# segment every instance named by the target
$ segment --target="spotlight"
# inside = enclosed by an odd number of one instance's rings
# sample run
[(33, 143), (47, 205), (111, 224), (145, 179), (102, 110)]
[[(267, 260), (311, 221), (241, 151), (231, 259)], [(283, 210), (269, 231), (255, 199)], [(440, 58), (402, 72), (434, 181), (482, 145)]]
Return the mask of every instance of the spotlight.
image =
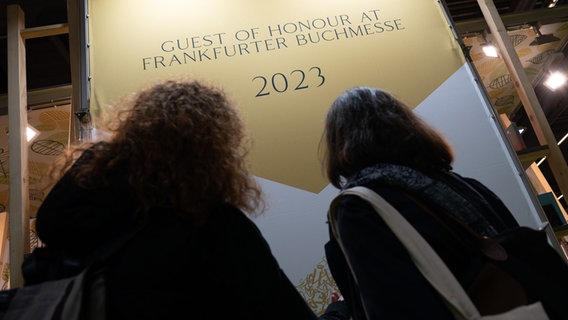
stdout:
[(487, 32), (485, 29), (481, 34), (482, 40), (481, 47), (486, 56), (491, 57), (498, 57), (498, 52), (497, 47), (492, 44), (487, 38)]
[(548, 77), (544, 83), (544, 85), (550, 89), (550, 90), (554, 91), (565, 84), (568, 80), (566, 76), (562, 73), (557, 71), (558, 72), (552, 72)]
[(561, 40), (552, 34), (545, 34), (543, 35), (540, 31), (540, 26), (537, 24), (532, 26), (533, 29), (536, 35), (536, 37), (530, 44), (530, 46), (533, 46), (540, 45), (557, 41)]
[[(28, 124), (27, 128), (26, 129), (26, 139), (28, 143), (30, 143), (38, 137), (40, 133), (37, 129), (32, 126)], [(5, 128), (5, 134), (9, 136), (9, 132), (8, 128)]]
[(26, 139), (28, 143), (32, 142), (38, 136), (40, 132), (36, 129), (30, 125), (28, 125), (26, 129)]
[(489, 43), (485, 43), (487, 44), (482, 45), (482, 49), (486, 56), (491, 57), (498, 57), (498, 53), (497, 48), (493, 45)]

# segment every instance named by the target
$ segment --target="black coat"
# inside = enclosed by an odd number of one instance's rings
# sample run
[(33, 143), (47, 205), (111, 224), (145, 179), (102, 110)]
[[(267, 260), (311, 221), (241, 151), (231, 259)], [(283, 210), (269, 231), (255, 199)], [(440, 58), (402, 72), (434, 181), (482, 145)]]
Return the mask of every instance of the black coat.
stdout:
[[(280, 268), (263, 236), (253, 222), (239, 210), (229, 205), (221, 205), (210, 213), (206, 223), (198, 227), (181, 218), (174, 210), (166, 208), (156, 209), (150, 212), (150, 217), (143, 228), (112, 263), (108, 278), (109, 298), (108, 305), (110, 319), (259, 319), (317, 319), (313, 313)], [(136, 196), (128, 184), (126, 170), (117, 170), (111, 177), (111, 186), (86, 190), (77, 185), (70, 174), (65, 175), (51, 191), (38, 211), (37, 220), (37, 233), (48, 248), (64, 251), (67, 256), (85, 260), (99, 247), (121, 235), (136, 224), (131, 214), (137, 205)]]
[[(326, 254), (331, 272), (351, 309), (354, 320), (405, 319), (453, 319), (452, 315), (436, 292), (413, 264), (405, 248), (369, 204), (356, 196), (345, 196), (339, 203), (337, 210), (337, 225), (350, 262), (358, 279), (359, 287), (355, 283), (347, 265), (345, 258), (330, 230), (330, 240), (326, 245)], [(479, 257), (469, 254), (442, 225), (419, 205), (408, 197), (408, 193), (396, 187), (371, 179), (362, 179), (363, 185), (372, 189), (380, 195), (406, 218), (429, 243), (448, 266), (462, 285), (466, 285), (471, 281), (470, 276), (471, 267), (477, 263)], [(495, 216), (488, 214), (487, 220), (499, 231), (518, 224), (500, 200), (480, 183), (472, 179), (465, 179), (456, 175), (444, 176), (445, 183), (460, 193), (464, 193), (466, 198), (475, 205), (484, 206), (488, 203), (498, 212)], [(477, 190), (486, 203), (464, 190), (462, 182), (466, 182)], [(359, 185), (352, 180), (350, 186)]]

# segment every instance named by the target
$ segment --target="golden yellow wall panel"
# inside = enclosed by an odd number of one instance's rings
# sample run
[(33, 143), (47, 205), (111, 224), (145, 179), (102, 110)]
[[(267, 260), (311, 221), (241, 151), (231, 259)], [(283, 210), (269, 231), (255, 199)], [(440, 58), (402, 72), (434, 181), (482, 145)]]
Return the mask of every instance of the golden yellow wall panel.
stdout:
[(95, 127), (104, 127), (104, 117), (112, 112), (111, 105), (124, 96), (160, 80), (181, 77), (197, 78), (223, 87), (238, 104), (254, 140), (250, 161), (257, 176), (318, 194), (327, 184), (321, 172), (317, 151), (326, 110), (337, 95), (350, 87), (361, 85), (382, 87), (392, 92), (414, 108), (464, 63), (460, 49), (451, 35), (448, 23), (444, 20), (438, 1), (419, 1), (413, 0), (381, 1), (359, 0), (352, 1), (326, 0), (308, 1), (293, 0), (281, 2), (244, 0), (177, 1), (171, 0), (89, 0), (89, 29), (91, 84), (91, 109)]

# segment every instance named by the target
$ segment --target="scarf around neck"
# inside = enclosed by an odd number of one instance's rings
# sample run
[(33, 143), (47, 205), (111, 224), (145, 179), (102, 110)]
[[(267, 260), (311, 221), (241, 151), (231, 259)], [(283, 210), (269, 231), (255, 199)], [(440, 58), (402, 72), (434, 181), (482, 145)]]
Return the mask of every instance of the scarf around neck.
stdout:
[[(443, 181), (429, 177), (421, 172), (409, 167), (385, 163), (381, 163), (363, 169), (348, 180), (343, 189), (345, 189), (356, 186), (378, 183), (378, 184), (403, 190), (453, 215), (465, 224), (482, 235), (485, 236), (495, 236), (497, 232), (475, 205), (467, 198), (456, 192), (453, 188)], [(472, 192), (476, 193), (475, 189), (470, 186), (458, 175), (452, 172), (447, 172), (444, 177), (452, 180), (452, 183), (457, 183), (466, 184), (466, 188)]]

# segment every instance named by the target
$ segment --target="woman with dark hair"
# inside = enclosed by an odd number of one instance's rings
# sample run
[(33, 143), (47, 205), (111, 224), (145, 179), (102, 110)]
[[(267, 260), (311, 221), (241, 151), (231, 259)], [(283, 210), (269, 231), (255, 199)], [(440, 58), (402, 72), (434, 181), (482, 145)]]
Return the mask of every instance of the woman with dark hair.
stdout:
[(131, 229), (141, 228), (113, 261), (108, 272), (108, 314), (111, 319), (286, 319), (317, 319), (313, 313), (280, 268), (264, 238), (249, 217), (262, 209), (261, 191), (245, 165), (244, 128), (236, 110), (221, 91), (194, 81), (166, 81), (141, 92), (122, 104), (123, 110), (110, 138), (75, 150), (58, 171), (62, 176), (47, 196), (37, 214), (37, 232), (47, 249), (59, 252), (66, 258), (86, 263), (98, 249), (109, 244)]
[[(430, 214), (429, 210), (444, 210), (455, 215), (457, 219), (484, 236), (491, 236), (518, 223), (498, 197), (476, 180), (462, 177), (452, 171), (453, 152), (441, 135), (419, 118), (404, 104), (385, 91), (366, 87), (357, 87), (343, 93), (334, 101), (327, 114), (323, 139), (325, 147), (324, 161), (329, 181), (338, 188), (345, 189), (356, 186), (365, 186), (375, 191), (402, 214), (438, 253), (463, 286), (472, 282), (470, 271), (474, 258), (460, 246), (446, 228)], [(401, 243), (369, 204), (357, 196), (343, 196), (336, 209), (337, 231), (341, 236), (344, 252), (339, 246), (332, 232), (325, 249), (331, 271), (353, 315), (353, 320), (402, 319), (453, 319), (453, 315), (440, 297), (418, 270)]]

